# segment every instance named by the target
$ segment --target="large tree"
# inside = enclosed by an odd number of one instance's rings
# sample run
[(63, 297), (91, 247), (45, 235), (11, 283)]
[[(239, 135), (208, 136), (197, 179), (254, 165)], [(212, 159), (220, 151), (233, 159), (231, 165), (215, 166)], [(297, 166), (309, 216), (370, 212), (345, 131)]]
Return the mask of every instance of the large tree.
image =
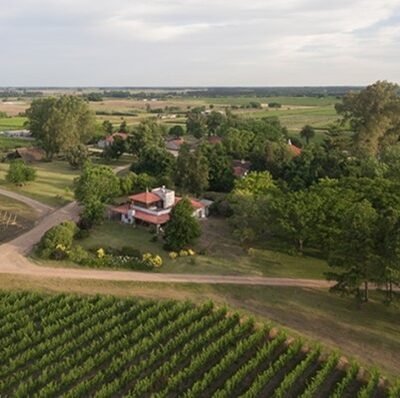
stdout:
[(358, 93), (350, 92), (344, 97), (342, 102), (336, 105), (337, 112), (343, 117), (343, 122), (349, 122), (351, 127), (354, 132), (353, 143), (360, 154), (378, 155), (382, 149), (389, 145), (399, 141), (400, 131), (400, 98), (398, 94), (399, 88), (397, 84), (390, 83), (386, 81), (379, 81), (362, 90)]
[(300, 136), (304, 139), (305, 139), (307, 144), (309, 144), (310, 140), (315, 137), (315, 131), (313, 127), (309, 125), (305, 125), (300, 132)]
[(139, 124), (132, 132), (128, 139), (128, 144), (130, 152), (135, 155), (139, 155), (143, 151), (152, 146), (160, 147), (160, 148), (164, 147), (164, 138), (166, 135), (166, 129), (163, 125), (159, 124), (153, 119), (147, 119)]
[(32, 104), (26, 112), (28, 119), (28, 124), (32, 134), (37, 140), (46, 153), (46, 157), (50, 160), (58, 153), (69, 149), (82, 143), (88, 142), (95, 132), (95, 118), (87, 103), (81, 97), (64, 95), (57, 98), (52, 97), (33, 100)]
[(345, 293), (354, 295), (359, 299), (363, 301), (368, 301), (368, 291), (369, 283), (377, 273), (376, 267), (379, 264), (376, 250), (378, 214), (369, 201), (365, 199), (361, 202), (355, 203), (346, 210), (343, 215), (340, 227), (340, 232), (337, 236), (334, 247), (329, 256), (329, 265), (335, 268), (337, 271), (327, 273), (328, 279), (336, 281), (336, 285), (332, 289)]
[(203, 112), (203, 108), (194, 108), (187, 113), (186, 127), (187, 133), (192, 135), (197, 138), (200, 138), (206, 134), (207, 130), (207, 118)]
[(85, 164), (85, 165), (80, 176), (74, 181), (75, 197), (79, 202), (84, 204), (87, 202), (94, 200), (98, 200), (102, 203), (109, 203), (113, 198), (119, 194), (120, 190), (120, 183), (118, 178), (110, 167), (99, 165), (94, 165), (89, 162)]
[(175, 184), (185, 192), (190, 192), (199, 195), (208, 188), (209, 166), (206, 158), (199, 148), (193, 154), (187, 144), (183, 144), (180, 148), (176, 166), (175, 177)]
[(165, 234), (164, 238), (166, 243), (166, 249), (171, 250), (178, 251), (189, 246), (191, 244), (201, 235), (200, 225), (198, 219), (193, 216), (193, 207), (187, 198), (183, 198), (172, 210), (170, 214), (170, 220), (165, 229)]

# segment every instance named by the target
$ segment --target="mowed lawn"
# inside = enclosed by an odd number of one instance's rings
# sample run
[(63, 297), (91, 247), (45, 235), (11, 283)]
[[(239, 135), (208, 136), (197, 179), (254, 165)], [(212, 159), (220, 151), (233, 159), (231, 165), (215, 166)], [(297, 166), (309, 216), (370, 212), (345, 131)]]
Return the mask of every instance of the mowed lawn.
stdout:
[(325, 261), (307, 256), (293, 256), (283, 253), (263, 248), (257, 248), (243, 249), (233, 237), (226, 221), (219, 219), (210, 218), (202, 223), (203, 233), (202, 237), (193, 248), (198, 253), (205, 253), (190, 257), (181, 257), (175, 260), (170, 260), (168, 252), (163, 249), (163, 243), (161, 239), (157, 242), (152, 241), (153, 234), (143, 227), (135, 227), (112, 221), (108, 221), (101, 225), (94, 228), (88, 238), (75, 242), (87, 249), (110, 248), (120, 248), (127, 246), (138, 249), (143, 253), (148, 252), (161, 255), (164, 263), (159, 272), (166, 273), (183, 273), (229, 275), (245, 275), (298, 278), (324, 279), (324, 272), (329, 270)]
[(37, 175), (36, 180), (21, 187), (7, 183), (5, 179), (9, 167), (9, 163), (0, 163), (0, 186), (7, 189), (23, 194), (46, 204), (53, 206), (61, 206), (73, 200), (73, 194), (72, 187), (74, 178), (79, 175), (79, 171), (73, 170), (67, 162), (61, 161), (54, 161), (52, 162), (39, 162), (32, 165), (36, 171)]
[(30, 228), (31, 228), (38, 217), (36, 211), (29, 206), (21, 202), (14, 200), (0, 194), (0, 242), (3, 242), (12, 238)]

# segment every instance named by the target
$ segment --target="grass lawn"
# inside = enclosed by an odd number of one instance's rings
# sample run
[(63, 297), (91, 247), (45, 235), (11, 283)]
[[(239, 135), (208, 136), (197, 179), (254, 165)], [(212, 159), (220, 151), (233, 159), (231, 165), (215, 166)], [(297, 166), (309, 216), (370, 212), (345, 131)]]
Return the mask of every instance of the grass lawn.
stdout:
[(6, 183), (5, 177), (9, 167), (8, 163), (0, 163), (0, 185), (13, 191), (23, 194), (46, 204), (53, 206), (61, 206), (73, 200), (72, 186), (73, 180), (80, 173), (76, 170), (72, 170), (67, 162), (61, 161), (55, 161), (51, 162), (43, 162), (32, 164), (36, 170), (37, 174), (36, 180), (21, 187)]
[(17, 130), (22, 129), (24, 128), (24, 124), (28, 118), (15, 116), (15, 117), (0, 118), (0, 131), (5, 130)]
[(34, 223), (38, 218), (38, 214), (30, 207), (23, 203), (4, 196), (0, 194), (0, 242), (6, 241), (18, 235), (28, 229), (32, 227)]
[(197, 255), (193, 257), (182, 257), (175, 260), (170, 259), (167, 252), (162, 248), (162, 241), (156, 242), (151, 241), (153, 235), (143, 227), (135, 227), (114, 222), (107, 222), (94, 228), (89, 237), (76, 243), (87, 249), (130, 246), (138, 249), (142, 252), (149, 252), (160, 255), (163, 259), (164, 265), (159, 271), (165, 273), (184, 273), (230, 275), (250, 275), (297, 278), (324, 279), (324, 272), (328, 271), (328, 267), (323, 260), (305, 256), (294, 256), (263, 248), (253, 248), (247, 251), (238, 245), (237, 241), (232, 236), (226, 221), (212, 218), (202, 222), (203, 236), (194, 248), (196, 251), (205, 250), (206, 255)]
[(159, 299), (190, 299), (198, 303), (211, 299), (217, 303), (238, 311), (245, 315), (252, 315), (258, 320), (271, 320), (277, 325), (305, 338), (320, 342), (331, 349), (339, 349), (344, 355), (358, 359), (365, 366), (377, 366), (388, 376), (392, 378), (399, 375), (400, 363), (400, 320), (399, 316), (400, 306), (399, 301), (389, 306), (381, 305), (379, 294), (373, 292), (371, 302), (358, 309), (351, 298), (345, 298), (317, 289), (286, 288), (280, 287), (257, 287), (221, 285), (167, 284), (78, 280), (70, 280), (48, 279), (7, 275), (0, 277), (0, 288), (7, 290), (31, 290), (49, 292), (73, 292), (83, 294), (109, 294), (123, 297), (132, 296)]

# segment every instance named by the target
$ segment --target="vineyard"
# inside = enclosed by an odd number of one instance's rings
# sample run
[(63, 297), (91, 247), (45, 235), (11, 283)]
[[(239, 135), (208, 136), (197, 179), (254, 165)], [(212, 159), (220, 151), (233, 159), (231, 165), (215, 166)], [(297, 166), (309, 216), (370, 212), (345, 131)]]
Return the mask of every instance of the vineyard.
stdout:
[(354, 363), (343, 365), (337, 354), (325, 355), (318, 346), (306, 348), (301, 341), (288, 338), (283, 332), (273, 334), (268, 326), (260, 327), (251, 320), (241, 320), (237, 314), (228, 314), (225, 308), (216, 308), (210, 303), (199, 306), (186, 302), (121, 299), (101, 296), (85, 297), (70, 295), (44, 295), (33, 293), (0, 293), (0, 397), (53, 397), (57, 396), (72, 397), (207, 397), (225, 398), (238, 397), (303, 397), (360, 397), (400, 397), (400, 387), (384, 387), (377, 372), (372, 372), (368, 377), (360, 378), (358, 365)]

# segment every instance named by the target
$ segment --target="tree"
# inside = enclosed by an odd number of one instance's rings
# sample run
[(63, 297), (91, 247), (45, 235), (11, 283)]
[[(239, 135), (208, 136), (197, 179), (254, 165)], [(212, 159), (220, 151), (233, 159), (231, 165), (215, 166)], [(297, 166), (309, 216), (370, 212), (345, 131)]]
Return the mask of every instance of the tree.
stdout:
[(127, 142), (121, 136), (115, 135), (111, 144), (105, 147), (103, 151), (103, 157), (109, 160), (118, 160), (127, 150)]
[(6, 176), (6, 180), (11, 183), (18, 185), (22, 185), (27, 182), (34, 181), (36, 177), (36, 170), (32, 167), (25, 164), (23, 160), (14, 160), (10, 162), (9, 169)]
[(193, 154), (190, 150), (190, 148), (187, 144), (183, 144), (180, 148), (176, 166), (176, 170), (174, 174), (176, 185), (180, 187), (183, 191), (192, 193), (199, 195), (207, 189), (208, 185), (209, 169), (207, 160), (199, 148)]
[(108, 120), (104, 120), (102, 124), (102, 127), (105, 132), (110, 135), (113, 133), (113, 124)]
[(187, 114), (186, 127), (187, 133), (192, 135), (197, 138), (201, 138), (206, 134), (207, 128), (207, 118), (203, 112), (203, 108), (192, 108)]
[(102, 203), (109, 203), (112, 199), (118, 195), (120, 191), (119, 186), (119, 180), (118, 178), (110, 167), (99, 165), (94, 165), (90, 163), (86, 163), (80, 176), (74, 181), (75, 195), (76, 198), (79, 202), (84, 204), (93, 199), (97, 199)]
[(154, 146), (161, 148), (165, 148), (164, 139), (166, 132), (165, 127), (159, 124), (151, 119), (147, 119), (139, 124), (132, 132), (128, 139), (128, 146), (131, 153), (135, 155), (138, 155), (149, 147)]
[[(216, 111), (211, 111), (206, 118), (206, 123), (208, 131), (208, 135), (222, 135), (220, 129), (222, 129), (224, 125), (226, 125), (227, 119), (226, 121), (226, 116), (220, 112)], [(219, 133), (221, 134), (216, 134)]]
[(266, 205), (271, 199), (277, 189), (271, 175), (267, 172), (250, 172), (245, 178), (235, 181), (235, 186), (228, 198), (233, 214), (230, 220), (234, 228), (235, 235), (243, 242), (252, 241), (256, 239), (262, 238), (267, 231), (268, 227), (266, 220)]
[(225, 148), (222, 144), (217, 144), (215, 145), (203, 145), (200, 149), (207, 160), (209, 171), (209, 186), (210, 190), (221, 192), (231, 192), (235, 178), (233, 173), (232, 160), (228, 155)]
[(222, 141), (227, 151), (227, 153), (237, 159), (243, 159), (249, 157), (249, 154), (254, 137), (253, 133), (246, 130), (241, 130), (234, 128), (229, 128), (225, 134)]
[(300, 132), (300, 136), (304, 139), (306, 140), (306, 144), (308, 145), (311, 139), (315, 137), (315, 131), (313, 127), (309, 125), (305, 125)]
[(185, 132), (184, 128), (180, 125), (174, 125), (169, 131), (169, 135), (176, 137), (182, 137), (185, 133)]
[(95, 131), (95, 118), (87, 103), (77, 96), (68, 96), (64, 95), (58, 98), (43, 98), (33, 100), (31, 106), (26, 112), (28, 119), (28, 123), (32, 134), (37, 140), (40, 146), (45, 150), (47, 159), (51, 160), (55, 154), (64, 151), (81, 143), (86, 143), (93, 135)]
[(359, 153), (375, 156), (380, 153), (382, 149), (394, 143), (399, 141), (400, 129), (400, 98), (398, 95), (398, 85), (384, 81), (379, 81), (356, 93), (352, 92), (347, 94), (340, 103), (336, 105), (336, 110), (342, 117), (342, 123), (349, 122), (351, 127), (354, 132), (353, 141), (354, 146)]
[(131, 168), (133, 172), (138, 173), (146, 173), (152, 176), (159, 177), (169, 175), (171, 174), (176, 162), (175, 157), (170, 153), (166, 149), (154, 146), (145, 148), (140, 154), (138, 162), (134, 163)]
[(82, 168), (83, 166), (89, 158), (89, 151), (85, 145), (81, 144), (80, 144), (75, 147), (72, 147), (67, 150), (65, 155), (67, 160), (71, 166), (72, 167), (76, 169)]
[(166, 225), (164, 238), (166, 243), (166, 248), (169, 250), (178, 251), (184, 248), (186, 248), (196, 240), (201, 234), (200, 225), (198, 219), (193, 216), (194, 209), (190, 202), (187, 198), (183, 198), (172, 210), (170, 214), (170, 220)]
[(124, 133), (128, 133), (128, 126), (126, 120), (123, 120), (120, 125), (119, 130), (119, 132)]
[[(378, 219), (378, 215), (376, 211), (368, 200), (364, 200), (354, 204), (347, 209), (343, 215), (340, 231), (337, 237), (334, 248), (329, 256), (328, 262), (330, 266), (340, 271), (327, 273), (328, 279), (336, 281), (336, 285), (331, 290), (355, 295), (359, 300), (368, 301), (368, 287), (369, 281), (373, 280), (377, 265), (376, 244), (377, 239), (376, 232), (376, 227)], [(360, 287), (362, 283), (364, 287), (362, 294)]]

